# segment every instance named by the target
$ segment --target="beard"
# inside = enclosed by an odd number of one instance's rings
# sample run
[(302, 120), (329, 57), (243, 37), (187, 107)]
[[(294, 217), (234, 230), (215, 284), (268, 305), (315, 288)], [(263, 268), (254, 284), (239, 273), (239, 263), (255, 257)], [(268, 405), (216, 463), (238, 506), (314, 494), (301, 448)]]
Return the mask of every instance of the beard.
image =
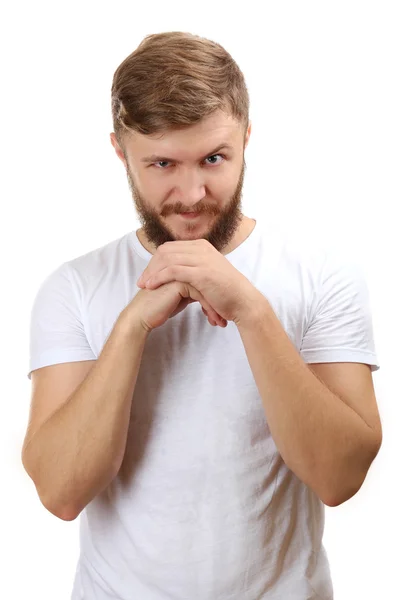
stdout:
[[(180, 241), (198, 239), (205, 239), (220, 252), (229, 244), (238, 228), (243, 217), (241, 210), (242, 191), (246, 166), (244, 157), (240, 175), (235, 191), (226, 207), (220, 209), (215, 205), (204, 202), (198, 207), (185, 208), (182, 203), (178, 202), (174, 205), (165, 205), (160, 215), (149, 205), (143, 196), (138, 190), (128, 167), (126, 171), (129, 185), (143, 231), (149, 243), (157, 249), (161, 245), (170, 241)], [(200, 233), (200, 225), (195, 222), (183, 223), (185, 231), (183, 235), (174, 234), (161, 218), (173, 214), (178, 214), (191, 211), (198, 213), (204, 213), (216, 219), (206, 232)]]

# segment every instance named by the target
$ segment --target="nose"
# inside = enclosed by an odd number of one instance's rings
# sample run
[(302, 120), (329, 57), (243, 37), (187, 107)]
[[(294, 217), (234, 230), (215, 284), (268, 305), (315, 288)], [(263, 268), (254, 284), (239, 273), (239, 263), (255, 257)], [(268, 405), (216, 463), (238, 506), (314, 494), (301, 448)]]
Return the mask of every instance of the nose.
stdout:
[(195, 172), (190, 171), (182, 174), (178, 187), (180, 197), (182, 198), (182, 202), (185, 206), (186, 210), (192, 208), (206, 196), (206, 192), (204, 182), (204, 176)]

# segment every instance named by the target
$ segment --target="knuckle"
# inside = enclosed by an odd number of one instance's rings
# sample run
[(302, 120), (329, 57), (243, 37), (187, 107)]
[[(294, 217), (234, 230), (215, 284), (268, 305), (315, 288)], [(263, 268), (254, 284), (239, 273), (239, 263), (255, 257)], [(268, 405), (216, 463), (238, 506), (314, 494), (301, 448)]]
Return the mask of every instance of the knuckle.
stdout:
[(210, 242), (203, 238), (200, 239), (196, 241), (200, 242), (199, 243), (199, 246), (202, 248), (203, 252), (207, 252), (208, 250), (211, 246)]
[(179, 273), (179, 266), (177, 265), (173, 265), (169, 267), (168, 267), (167, 271), (172, 275), (170, 276), (176, 277)]

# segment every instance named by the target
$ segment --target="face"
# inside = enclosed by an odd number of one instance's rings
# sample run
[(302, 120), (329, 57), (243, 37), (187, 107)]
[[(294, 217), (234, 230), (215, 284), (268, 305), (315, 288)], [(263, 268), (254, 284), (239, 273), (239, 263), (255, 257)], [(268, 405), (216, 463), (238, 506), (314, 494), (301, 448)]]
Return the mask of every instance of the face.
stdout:
[[(176, 130), (162, 134), (144, 135), (133, 132), (126, 140), (124, 150), (119, 147), (113, 132), (111, 140), (117, 154), (125, 166), (129, 184), (142, 227), (145, 245), (153, 252), (162, 244), (168, 241), (206, 239), (220, 252), (227, 247), (237, 232), (242, 220), (241, 202), (245, 168), (244, 150), (247, 145), (251, 129), (250, 124), (244, 140), (243, 126), (225, 113), (217, 112), (200, 123), (183, 130)], [(182, 213), (196, 213), (196, 218), (186, 217)], [(224, 144), (231, 146), (217, 149)]]

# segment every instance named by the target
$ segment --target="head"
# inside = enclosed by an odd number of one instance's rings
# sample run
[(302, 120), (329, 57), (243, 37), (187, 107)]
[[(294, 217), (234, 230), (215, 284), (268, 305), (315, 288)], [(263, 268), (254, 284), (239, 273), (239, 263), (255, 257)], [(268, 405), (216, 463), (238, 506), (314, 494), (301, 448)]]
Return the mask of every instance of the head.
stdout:
[[(113, 132), (110, 137), (115, 150), (125, 167), (129, 184), (145, 238), (153, 249), (168, 241), (204, 238), (220, 251), (232, 240), (242, 220), (241, 204), (242, 190), (246, 165), (244, 155), (251, 131), (248, 94), (242, 73), (229, 54), (218, 44), (187, 33), (172, 32), (148, 36), (131, 55), (127, 57), (115, 72), (112, 86)], [(189, 212), (199, 214), (194, 220), (181, 215)]]

